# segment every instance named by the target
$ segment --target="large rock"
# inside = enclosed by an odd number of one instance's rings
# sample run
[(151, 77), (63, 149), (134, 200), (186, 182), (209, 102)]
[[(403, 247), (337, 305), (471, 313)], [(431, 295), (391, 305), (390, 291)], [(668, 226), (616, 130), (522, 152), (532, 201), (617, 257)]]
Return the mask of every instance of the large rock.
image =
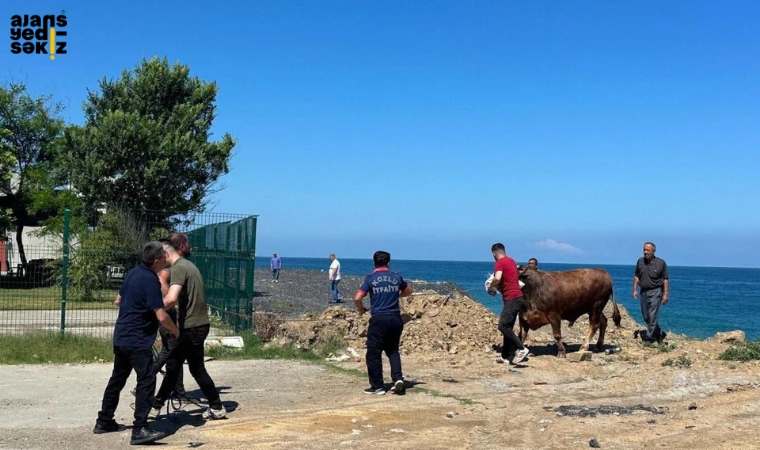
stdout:
[(745, 342), (746, 337), (744, 332), (740, 330), (735, 330), (728, 332), (720, 332), (715, 334), (713, 338), (715, 340), (722, 343), (736, 343)]

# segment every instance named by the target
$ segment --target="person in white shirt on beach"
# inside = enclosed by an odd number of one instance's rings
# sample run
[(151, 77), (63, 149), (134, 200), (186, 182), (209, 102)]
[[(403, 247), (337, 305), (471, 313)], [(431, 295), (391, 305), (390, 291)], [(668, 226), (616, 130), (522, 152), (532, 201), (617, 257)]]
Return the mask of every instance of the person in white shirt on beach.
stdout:
[(340, 269), (340, 263), (334, 254), (330, 254), (329, 258), (331, 262), (329, 269), (329, 279), (331, 283), (331, 303), (341, 303), (343, 300), (338, 288), (339, 283), (341, 278)]

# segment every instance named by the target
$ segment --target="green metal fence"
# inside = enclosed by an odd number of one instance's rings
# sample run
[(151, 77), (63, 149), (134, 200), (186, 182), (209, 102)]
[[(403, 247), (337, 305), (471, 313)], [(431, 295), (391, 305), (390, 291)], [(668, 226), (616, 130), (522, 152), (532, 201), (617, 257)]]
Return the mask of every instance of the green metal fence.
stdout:
[(170, 231), (187, 233), (193, 249), (189, 260), (195, 264), (203, 276), (207, 303), (212, 317), (212, 333), (223, 334), (252, 329), (253, 305), (254, 267), (257, 216), (213, 213), (183, 217), (173, 217), (169, 220), (150, 223), (128, 212), (124, 218), (90, 228), (80, 236), (70, 230), (67, 221), (62, 234), (43, 238), (33, 236), (39, 230), (25, 229), (23, 261), (14, 235), (0, 245), (0, 334), (14, 334), (32, 331), (56, 331), (106, 338), (111, 336), (119, 311), (113, 304), (126, 272), (137, 264), (137, 250), (144, 241), (164, 236)]
[(239, 216), (221, 215), (212, 217), (211, 223), (194, 225), (185, 230), (193, 249), (190, 261), (194, 262), (203, 276), (207, 302), (213, 313), (216, 314), (236, 332), (252, 329), (254, 286), (254, 266), (257, 216)]

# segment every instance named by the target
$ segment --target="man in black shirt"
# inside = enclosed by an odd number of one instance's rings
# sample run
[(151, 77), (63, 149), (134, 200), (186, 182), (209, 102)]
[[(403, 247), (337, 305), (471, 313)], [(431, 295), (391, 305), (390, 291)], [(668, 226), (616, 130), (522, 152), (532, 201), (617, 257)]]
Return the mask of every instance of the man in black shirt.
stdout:
[(114, 360), (113, 370), (103, 396), (102, 404), (93, 432), (97, 434), (120, 431), (126, 429), (114, 420), (114, 414), (119, 402), (119, 395), (133, 369), (136, 373), (137, 382), (134, 418), (134, 426), (130, 443), (134, 445), (151, 443), (164, 437), (166, 433), (149, 430), (147, 421), (155, 389), (156, 375), (153, 369), (153, 356), (151, 348), (156, 339), (156, 333), (160, 323), (175, 337), (179, 336), (179, 331), (165, 311), (160, 284), (157, 273), (166, 267), (166, 254), (161, 243), (154, 241), (144, 245), (141, 251), (141, 264), (127, 274), (114, 303), (119, 307), (119, 315), (115, 326), (113, 342)]
[(656, 248), (655, 244), (651, 242), (646, 242), (643, 247), (644, 256), (638, 259), (634, 273), (633, 288), (633, 298), (637, 299), (639, 295), (636, 287), (640, 288), (640, 302), (642, 315), (647, 325), (647, 331), (643, 342), (650, 345), (655, 341), (661, 342), (665, 336), (658, 324), (660, 304), (667, 304), (669, 297), (669, 277), (667, 264), (664, 260), (655, 256)]

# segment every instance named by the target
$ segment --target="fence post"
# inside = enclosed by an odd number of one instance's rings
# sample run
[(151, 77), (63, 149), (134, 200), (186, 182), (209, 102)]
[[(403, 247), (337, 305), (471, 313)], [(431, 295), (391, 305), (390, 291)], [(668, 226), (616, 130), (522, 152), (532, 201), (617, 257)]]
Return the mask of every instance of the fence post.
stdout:
[(61, 301), (61, 333), (65, 333), (65, 320), (67, 296), (68, 274), (67, 275), (69, 258), (69, 236), (70, 214), (69, 209), (65, 209), (64, 214), (63, 248), (62, 282)]

